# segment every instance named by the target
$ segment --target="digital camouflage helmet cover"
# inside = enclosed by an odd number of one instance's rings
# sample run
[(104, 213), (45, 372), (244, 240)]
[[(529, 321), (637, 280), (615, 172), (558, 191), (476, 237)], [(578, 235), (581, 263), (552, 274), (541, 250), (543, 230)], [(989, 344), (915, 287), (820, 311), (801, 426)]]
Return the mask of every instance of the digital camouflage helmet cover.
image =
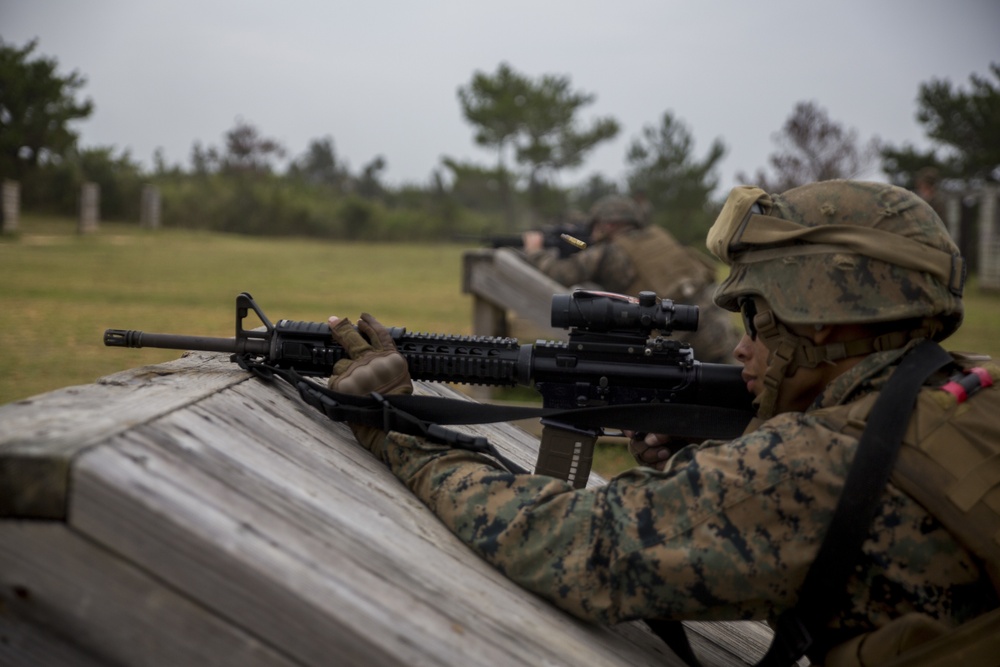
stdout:
[[(761, 298), (765, 304), (756, 316), (772, 358), (767, 378), (774, 385), (801, 366), (814, 367), (820, 363), (879, 350), (901, 347), (914, 338), (944, 339), (958, 328), (963, 318), (962, 292), (966, 265), (938, 215), (922, 198), (907, 190), (884, 183), (836, 180), (808, 184), (774, 195), (752, 186), (734, 187), (707, 238), (708, 249), (732, 269), (714, 295), (717, 305), (736, 312), (745, 298)], [(785, 325), (882, 324), (900, 322), (898, 329), (860, 341), (817, 347), (807, 339), (790, 333)], [(767, 417), (775, 396), (761, 397), (762, 417)]]

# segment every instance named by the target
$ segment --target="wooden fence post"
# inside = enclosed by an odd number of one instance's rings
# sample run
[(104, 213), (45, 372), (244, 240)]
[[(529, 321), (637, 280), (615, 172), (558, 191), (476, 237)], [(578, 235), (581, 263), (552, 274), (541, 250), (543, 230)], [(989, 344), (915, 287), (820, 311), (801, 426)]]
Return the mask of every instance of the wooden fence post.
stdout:
[(78, 231), (81, 235), (96, 232), (98, 229), (100, 213), (100, 186), (96, 183), (88, 182), (81, 185), (80, 206), (80, 213)]
[(0, 199), (2, 199), (2, 206), (0, 206), (0, 233), (13, 233), (18, 231), (19, 225), (20, 201), (20, 186), (19, 182), (11, 180), (4, 180), (2, 186), (2, 194), (0, 194)]
[(1000, 290), (1000, 207), (997, 202), (1000, 197), (1000, 188), (992, 184), (984, 184), (980, 192), (979, 223), (979, 284), (981, 288), (993, 290)]
[(960, 247), (962, 243), (961, 234), (961, 227), (962, 207), (961, 200), (963, 195), (955, 194), (946, 197), (944, 203), (945, 213), (945, 217), (944, 221), (953, 241)]
[(147, 229), (158, 229), (160, 225), (161, 203), (159, 190), (155, 185), (146, 184), (142, 189), (140, 209), (140, 227)]

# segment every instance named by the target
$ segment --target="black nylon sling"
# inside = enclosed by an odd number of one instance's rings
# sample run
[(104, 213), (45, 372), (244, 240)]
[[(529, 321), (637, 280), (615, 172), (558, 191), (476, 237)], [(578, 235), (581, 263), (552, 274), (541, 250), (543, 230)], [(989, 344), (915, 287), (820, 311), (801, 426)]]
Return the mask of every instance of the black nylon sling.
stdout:
[[(887, 484), (920, 389), (932, 374), (953, 361), (951, 357), (937, 342), (926, 340), (917, 345), (903, 358), (876, 400), (859, 443), (832, 520), (815, 559), (808, 571), (795, 606), (779, 616), (771, 646), (755, 667), (788, 667), (807, 654), (813, 662), (821, 661), (827, 650), (839, 641), (846, 641), (848, 636), (832, 642), (830, 637), (823, 639), (825, 625), (843, 604), (848, 580), (861, 552), (862, 545), (868, 535), (881, 495)], [(699, 666), (680, 621), (657, 620), (647, 620), (647, 625), (691, 667)]]
[(266, 381), (279, 377), (295, 387), (305, 401), (335, 421), (346, 421), (411, 434), (436, 438), (447, 430), (438, 428), (429, 435), (428, 428), (432, 426), (491, 423), (526, 419), (545, 418), (581, 427), (630, 429), (639, 431), (660, 432), (668, 428), (672, 436), (708, 439), (732, 439), (742, 434), (753, 414), (745, 409), (682, 403), (654, 403), (600, 406), (570, 409), (509, 406), (480, 403), (473, 401), (432, 396), (402, 395), (381, 396), (376, 394), (364, 396), (335, 392), (309, 380), (292, 370), (276, 368), (241, 358), (240, 365)]
[(768, 652), (759, 663), (759, 667), (785, 667), (807, 654), (814, 662), (821, 661), (832, 642), (822, 640), (824, 627), (845, 599), (847, 582), (858, 560), (863, 542), (868, 536), (880, 497), (888, 482), (919, 391), (933, 373), (952, 362), (951, 356), (937, 343), (927, 339), (914, 347), (903, 359), (876, 400), (861, 438), (830, 526), (817, 555), (806, 576), (795, 607), (779, 616), (774, 640)]

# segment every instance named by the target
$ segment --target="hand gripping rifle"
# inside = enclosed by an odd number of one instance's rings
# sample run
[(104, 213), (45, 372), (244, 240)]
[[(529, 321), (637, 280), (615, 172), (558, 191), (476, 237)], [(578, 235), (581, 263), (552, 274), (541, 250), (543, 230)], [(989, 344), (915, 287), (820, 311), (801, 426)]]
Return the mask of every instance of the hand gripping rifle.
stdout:
[[(568, 342), (538, 340), (534, 345), (522, 345), (514, 338), (408, 332), (399, 326), (389, 331), (414, 380), (506, 387), (531, 386), (541, 395), (543, 409), (513, 408), (422, 396), (377, 396), (373, 398), (432, 424), (431, 430), (408, 431), (433, 437), (442, 435), (440, 424), (480, 423), (542, 417), (543, 435), (535, 472), (558, 477), (582, 488), (588, 479), (595, 441), (608, 428), (664, 433), (687, 438), (732, 438), (740, 435), (752, 416), (751, 399), (741, 378), (741, 366), (698, 362), (690, 346), (669, 338), (671, 331), (692, 331), (697, 329), (698, 308), (658, 298), (653, 292), (642, 292), (636, 297), (577, 289), (574, 293), (553, 295), (551, 317), (553, 327), (570, 329)], [(336, 420), (369, 423), (350, 411), (360, 398), (333, 393), (297, 376), (329, 376), (335, 363), (347, 354), (333, 339), (328, 324), (285, 320), (272, 324), (248, 292), (236, 297), (236, 338), (217, 338), (109, 329), (104, 334), (105, 346), (231, 352), (231, 360), (250, 370), (275, 372), (296, 385), (306, 400)], [(263, 324), (263, 328), (247, 329), (243, 323), (252, 310)], [(398, 431), (407, 427), (395, 420), (379, 422)]]
[[(589, 224), (581, 223), (566, 222), (549, 225), (545, 225), (536, 230), (528, 230), (541, 232), (543, 236), (542, 247), (546, 249), (557, 249), (559, 259), (564, 259), (587, 247), (591, 242), (591, 235)], [(523, 245), (523, 233), (512, 234), (490, 235), (482, 237), (461, 235), (454, 239), (460, 241), (474, 241), (478, 243), (485, 244), (494, 249), (510, 247), (520, 249)]]

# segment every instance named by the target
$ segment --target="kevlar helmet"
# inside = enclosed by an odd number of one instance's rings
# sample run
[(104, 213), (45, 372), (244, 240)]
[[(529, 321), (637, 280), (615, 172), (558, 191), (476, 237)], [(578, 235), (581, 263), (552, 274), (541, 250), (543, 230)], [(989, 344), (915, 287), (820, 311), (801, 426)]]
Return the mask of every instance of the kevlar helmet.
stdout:
[(799, 336), (793, 350), (786, 327), (763, 341), (773, 352), (780, 339), (787, 347), (780, 358), (795, 357), (782, 362), (782, 375), (791, 375), (796, 368), (878, 350), (901, 347), (914, 337), (942, 340), (959, 328), (963, 316), (962, 291), (965, 275), (965, 263), (937, 214), (922, 198), (905, 189), (882, 183), (842, 180), (811, 183), (773, 196), (751, 185), (734, 188), (707, 237), (708, 249), (731, 268), (730, 275), (714, 293), (717, 305), (736, 312), (746, 297), (758, 297), (764, 300), (779, 323), (816, 325), (857, 324), (870, 325), (906, 321), (893, 335), (864, 340), (843, 352), (812, 347)]
[[(836, 180), (819, 182), (795, 188), (780, 195), (769, 195), (758, 188), (743, 186), (734, 189), (708, 236), (708, 249), (731, 268), (731, 273), (714, 294), (717, 305), (736, 312), (740, 296), (763, 296), (783, 322), (795, 324), (879, 323), (914, 318), (935, 318), (943, 326), (935, 338), (940, 341), (956, 330), (963, 318), (962, 292), (965, 268), (963, 259), (934, 210), (915, 193), (889, 184)], [(750, 211), (758, 203), (761, 212)]]
[(619, 195), (606, 195), (593, 204), (590, 210), (590, 227), (600, 222), (619, 222), (635, 224), (640, 226), (644, 224), (644, 216), (638, 204), (632, 198)]

